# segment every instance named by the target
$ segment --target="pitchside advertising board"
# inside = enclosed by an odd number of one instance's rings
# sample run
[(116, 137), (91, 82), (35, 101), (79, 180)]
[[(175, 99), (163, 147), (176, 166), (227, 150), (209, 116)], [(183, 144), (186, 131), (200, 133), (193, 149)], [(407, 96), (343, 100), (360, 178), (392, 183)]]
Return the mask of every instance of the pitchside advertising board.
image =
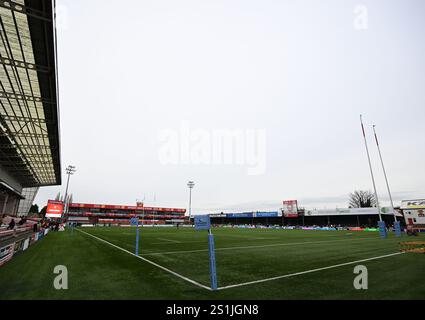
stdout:
[(286, 200), (284, 201), (283, 202), (283, 211), (284, 217), (288, 217), (289, 218), (294, 217), (294, 218), (298, 217), (298, 211), (297, 200)]
[(7, 262), (12, 259), (14, 253), (15, 243), (10, 243), (12, 244), (9, 244), (0, 248), (0, 266), (2, 266)]
[(267, 218), (280, 217), (279, 212), (256, 212), (255, 215), (255, 217), (260, 218)]
[(211, 224), (209, 215), (199, 215), (194, 217), (195, 229), (196, 230), (208, 230), (211, 228)]
[(49, 200), (48, 203), (46, 213), (46, 217), (49, 218), (61, 218), (63, 213), (63, 208), (64, 206), (62, 201), (57, 201)]

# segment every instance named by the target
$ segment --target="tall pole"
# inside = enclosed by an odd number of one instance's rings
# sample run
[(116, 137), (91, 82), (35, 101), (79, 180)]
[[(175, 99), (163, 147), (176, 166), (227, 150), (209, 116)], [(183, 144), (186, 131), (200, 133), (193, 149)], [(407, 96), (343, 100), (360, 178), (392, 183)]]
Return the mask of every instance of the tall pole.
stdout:
[(67, 177), (68, 175), (67, 180), (65, 195), (64, 202), (68, 201), (67, 200), (68, 188), (69, 187), (70, 173), (69, 175), (67, 171)]
[(380, 147), (375, 129), (375, 127), (377, 126), (373, 125), (373, 128), (375, 139), (377, 146), (379, 154), (382, 167), (386, 183), (387, 189), (389, 195), (391, 206), (392, 212), (393, 210), (394, 220), (397, 221), (397, 219), (395, 211), (392, 197), (387, 177), (386, 172), (383, 161), (382, 155), (380, 149)]
[(362, 119), (362, 115), (360, 115), (360, 120), (363, 134), (365, 145), (367, 155), (370, 171), (371, 177), (372, 179), (375, 196), (377, 208), (378, 209), (379, 219), (381, 221), (383, 221), (381, 215), (379, 202), (377, 193), (375, 181), (371, 164), (369, 152), (368, 148), (367, 141), (364, 128)]
[(76, 166), (69, 165), (66, 169), (66, 174), (68, 175), (67, 179), (67, 183), (66, 188), (64, 200), (64, 218), (67, 219), (68, 209), (68, 191), (70, 176), (74, 174), (76, 170), (75, 167)]
[(189, 181), (187, 185), (189, 188), (189, 218), (190, 220), (192, 216), (191, 213), (191, 205), (192, 199), (191, 194), (192, 190), (195, 185), (196, 184), (192, 181)]
[(191, 219), (191, 194), (192, 190), (190, 187), (190, 191), (189, 194), (190, 192), (189, 199), (189, 216)]

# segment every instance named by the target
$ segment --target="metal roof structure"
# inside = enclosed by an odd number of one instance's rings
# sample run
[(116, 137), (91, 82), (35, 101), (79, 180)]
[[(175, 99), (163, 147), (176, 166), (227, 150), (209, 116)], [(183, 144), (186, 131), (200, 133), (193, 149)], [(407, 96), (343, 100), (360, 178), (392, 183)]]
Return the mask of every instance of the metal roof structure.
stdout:
[(20, 0), (8, 1), (0, 0), (0, 166), (5, 169), (21, 183), (23, 187), (33, 187), (55, 185), (61, 184), (59, 115), (57, 83), (56, 30), (55, 26), (54, 1), (50, 0)]

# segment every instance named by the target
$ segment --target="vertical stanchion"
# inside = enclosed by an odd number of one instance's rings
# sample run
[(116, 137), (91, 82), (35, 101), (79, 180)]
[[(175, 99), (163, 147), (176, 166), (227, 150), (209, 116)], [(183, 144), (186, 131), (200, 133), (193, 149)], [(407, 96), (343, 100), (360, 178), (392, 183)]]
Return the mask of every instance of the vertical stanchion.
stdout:
[(211, 228), (210, 218), (207, 214), (202, 216), (195, 216), (194, 219), (195, 226), (195, 230), (207, 230), (208, 232), (209, 259), (210, 271), (211, 290), (217, 290), (218, 284), (216, 270), (215, 250), (214, 237), (212, 233)]
[(139, 256), (139, 226), (137, 221), (136, 232), (136, 256)]
[(213, 290), (217, 290), (217, 282), (216, 267), (215, 254), (215, 250), (214, 237), (211, 231), (211, 229), (210, 228), (208, 232), (209, 250), (210, 269), (211, 289)]
[(394, 230), (397, 237), (401, 237), (401, 226), (399, 221), (395, 221), (394, 224)]
[(381, 163), (386, 183), (387, 189), (389, 196), (391, 207), (394, 217), (394, 230), (397, 237), (401, 237), (401, 231), (400, 222), (397, 221), (396, 212), (394, 208), (393, 200), (392, 197), (386, 172), (381, 152), (375, 128), (376, 127), (374, 124), (373, 129), (376, 143)]
[(383, 238), (386, 238), (387, 236), (387, 231), (386, 226), (384, 221), (379, 221), (378, 224), (380, 236)]
[(135, 251), (135, 255), (138, 256), (139, 256), (139, 228), (138, 217), (132, 217), (130, 221), (132, 226), (136, 226), (136, 236)]

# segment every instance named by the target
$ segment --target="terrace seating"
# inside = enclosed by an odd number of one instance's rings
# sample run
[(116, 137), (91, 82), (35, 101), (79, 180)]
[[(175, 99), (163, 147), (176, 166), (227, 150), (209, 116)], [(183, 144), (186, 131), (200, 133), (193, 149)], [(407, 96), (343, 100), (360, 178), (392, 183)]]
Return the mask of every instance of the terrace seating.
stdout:
[(3, 218), (3, 226), (0, 226), (0, 242), (3, 242), (9, 240), (9, 239), (18, 237), (24, 234), (32, 232), (34, 222), (30, 221), (25, 222), (22, 226), (18, 224), (19, 220), (15, 225), (14, 229), (10, 230), (9, 230), (7, 226), (9, 223), (11, 219), (13, 219), (18, 220), (19, 218), (7, 216)]

